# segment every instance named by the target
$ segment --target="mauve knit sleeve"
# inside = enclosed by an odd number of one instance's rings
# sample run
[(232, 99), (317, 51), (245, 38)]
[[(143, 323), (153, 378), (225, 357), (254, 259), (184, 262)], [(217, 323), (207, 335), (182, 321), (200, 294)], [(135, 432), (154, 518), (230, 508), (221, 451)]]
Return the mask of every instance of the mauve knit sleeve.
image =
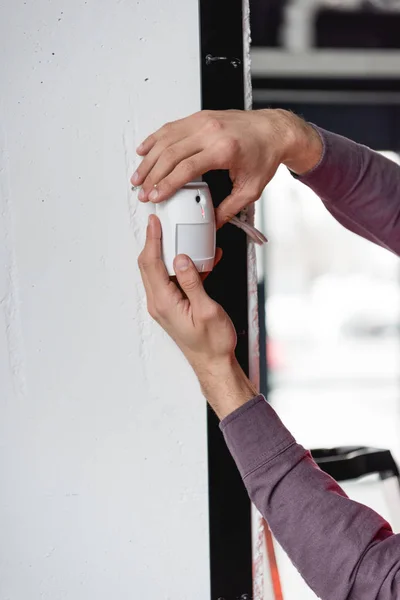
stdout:
[[(319, 469), (307, 451), (297, 443), (271, 407), (262, 396), (258, 396), (225, 418), (220, 425), (226, 441), (243, 479), (250, 497), (268, 522), (274, 534), (310, 587), (322, 600), (400, 600), (400, 535), (394, 535), (386, 521), (372, 510), (349, 499), (335, 481)], [(400, 166), (365, 147), (339, 136), (317, 128), (323, 140), (324, 149), (321, 161), (313, 170), (298, 178), (317, 193), (333, 216), (348, 229), (400, 255)]]
[(391, 160), (366, 147), (341, 136), (316, 127), (323, 141), (323, 155), (318, 165), (308, 173), (295, 177), (309, 187), (319, 196), (331, 214), (348, 229), (390, 250), (400, 256), (400, 166)]
[(394, 535), (386, 521), (371, 509), (349, 499), (337, 483), (329, 476), (319, 469), (307, 451), (297, 443), (263, 396), (258, 396), (241, 407), (224, 419), (220, 425), (229, 449), (237, 465), (251, 499), (268, 522), (273, 533), (309, 586), (322, 600), (400, 600), (400, 535)]

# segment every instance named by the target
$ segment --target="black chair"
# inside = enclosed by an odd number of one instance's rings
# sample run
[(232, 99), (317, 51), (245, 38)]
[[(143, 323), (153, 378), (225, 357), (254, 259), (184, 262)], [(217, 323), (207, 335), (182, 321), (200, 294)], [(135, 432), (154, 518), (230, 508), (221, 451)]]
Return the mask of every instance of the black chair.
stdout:
[(395, 530), (400, 531), (400, 476), (399, 469), (390, 451), (386, 449), (356, 446), (325, 449), (315, 449), (311, 450), (312, 457), (321, 469), (339, 482), (354, 480), (370, 475), (378, 475), (383, 484), (383, 491), (391, 516), (390, 522)]
[(317, 449), (311, 450), (312, 456), (321, 469), (338, 481), (343, 481), (355, 479), (371, 474), (378, 474), (382, 480), (392, 477), (400, 478), (399, 470), (389, 450), (366, 447), (353, 446), (327, 449)]

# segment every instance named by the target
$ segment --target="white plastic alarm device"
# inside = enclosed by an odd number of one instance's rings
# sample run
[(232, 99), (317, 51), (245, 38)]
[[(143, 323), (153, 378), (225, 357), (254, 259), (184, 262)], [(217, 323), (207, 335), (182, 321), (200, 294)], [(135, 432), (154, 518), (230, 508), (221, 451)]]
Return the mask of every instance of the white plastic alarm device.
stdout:
[(212, 200), (208, 185), (204, 182), (191, 182), (176, 192), (170, 199), (156, 205), (156, 214), (161, 221), (162, 233), (162, 256), (169, 275), (175, 275), (173, 264), (174, 258), (179, 254), (186, 254), (191, 258), (199, 272), (207, 272), (213, 269), (215, 256), (216, 240), (215, 214)]

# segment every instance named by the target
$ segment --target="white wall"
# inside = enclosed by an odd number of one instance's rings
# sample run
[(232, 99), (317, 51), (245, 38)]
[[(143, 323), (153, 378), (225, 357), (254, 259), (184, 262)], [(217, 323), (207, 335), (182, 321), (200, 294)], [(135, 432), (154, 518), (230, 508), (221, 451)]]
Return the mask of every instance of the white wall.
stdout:
[(207, 485), (205, 405), (192, 373), (176, 348), (148, 318), (136, 260), (142, 245), (148, 207), (138, 206), (128, 183), (136, 159), (134, 149), (144, 135), (164, 122), (200, 109), (197, 0), (129, 0), (6, 0), (0, 4), (0, 576), (0, 600), (132, 600), (205, 600), (209, 598)]

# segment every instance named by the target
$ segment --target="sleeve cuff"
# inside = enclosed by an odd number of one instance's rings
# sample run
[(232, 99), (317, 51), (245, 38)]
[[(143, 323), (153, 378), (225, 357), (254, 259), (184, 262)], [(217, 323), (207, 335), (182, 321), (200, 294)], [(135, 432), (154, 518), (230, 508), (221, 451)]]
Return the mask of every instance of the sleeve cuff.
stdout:
[(278, 456), (282, 452), (295, 443), (295, 439), (285, 427), (275, 412), (262, 395), (259, 395), (226, 417), (220, 424), (225, 440), (243, 478), (244, 478), (262, 465)]

